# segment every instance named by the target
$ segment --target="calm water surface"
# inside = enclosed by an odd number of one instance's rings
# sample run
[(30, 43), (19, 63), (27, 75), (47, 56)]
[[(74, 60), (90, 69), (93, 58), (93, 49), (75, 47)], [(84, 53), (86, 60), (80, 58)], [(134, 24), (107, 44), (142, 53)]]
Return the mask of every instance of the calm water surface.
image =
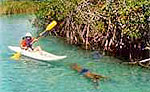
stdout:
[[(34, 34), (35, 29), (33, 28), (28, 20), (33, 18), (31, 16), (23, 15), (17, 15), (13, 16), (5, 17), (7, 16), (0, 17), (0, 92), (150, 92), (150, 70), (145, 69), (138, 67), (134, 67), (120, 64), (115, 62), (120, 60), (111, 57), (105, 56), (97, 60), (92, 58), (92, 53), (94, 52), (86, 51), (82, 50), (78, 48), (67, 44), (62, 40), (54, 37), (50, 37), (42, 38), (37, 45), (39, 45), (45, 50), (54, 54), (59, 55), (66, 55), (67, 57), (66, 59), (52, 62), (43, 62), (34, 60), (24, 57), (18, 61), (11, 60), (10, 57), (13, 52), (8, 49), (7, 46), (12, 45), (17, 46), (21, 37), (27, 32), (31, 32)], [(89, 80), (84, 77), (71, 69), (70, 69), (69, 65), (75, 62), (92, 71), (103, 75), (108, 76), (108, 79), (102, 80), (98, 83), (100, 84), (98, 89), (95, 89), (93, 83)]]

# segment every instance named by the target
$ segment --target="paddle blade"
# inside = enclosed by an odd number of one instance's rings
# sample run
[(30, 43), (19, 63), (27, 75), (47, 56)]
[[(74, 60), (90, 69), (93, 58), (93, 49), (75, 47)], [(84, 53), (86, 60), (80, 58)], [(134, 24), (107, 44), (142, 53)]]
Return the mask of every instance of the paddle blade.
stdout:
[(46, 36), (50, 33), (47, 31), (49, 31), (58, 24), (57, 23), (56, 21), (52, 21), (46, 28), (47, 29), (43, 32), (41, 32), (37, 38), (38, 39), (41, 37)]
[(15, 53), (14, 52), (13, 56), (10, 57), (10, 58), (15, 60), (19, 60), (21, 56), (21, 53), (19, 52)]
[(46, 31), (52, 30), (51, 29), (57, 25), (57, 22), (55, 21), (53, 21), (47, 26)]

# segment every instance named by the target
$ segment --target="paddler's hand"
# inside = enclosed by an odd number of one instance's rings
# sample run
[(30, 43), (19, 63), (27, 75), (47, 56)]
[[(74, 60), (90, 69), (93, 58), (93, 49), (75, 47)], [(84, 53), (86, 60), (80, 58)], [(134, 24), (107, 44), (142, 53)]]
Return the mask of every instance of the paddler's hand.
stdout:
[(38, 40), (39, 39), (34, 39), (33, 43), (34, 42), (37, 42)]

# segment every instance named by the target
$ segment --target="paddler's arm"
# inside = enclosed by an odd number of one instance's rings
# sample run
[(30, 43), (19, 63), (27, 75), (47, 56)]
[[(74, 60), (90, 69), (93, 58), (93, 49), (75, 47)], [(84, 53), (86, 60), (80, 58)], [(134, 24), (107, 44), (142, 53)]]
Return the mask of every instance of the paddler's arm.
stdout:
[(49, 33), (47, 32), (41, 32), (43, 33), (39, 34), (39, 36), (35, 38), (31, 38), (33, 39), (31, 44), (35, 43), (36, 42), (42, 37), (47, 35)]
[(38, 38), (31, 38), (33, 39), (31, 44), (32, 44), (38, 41), (40, 39)]

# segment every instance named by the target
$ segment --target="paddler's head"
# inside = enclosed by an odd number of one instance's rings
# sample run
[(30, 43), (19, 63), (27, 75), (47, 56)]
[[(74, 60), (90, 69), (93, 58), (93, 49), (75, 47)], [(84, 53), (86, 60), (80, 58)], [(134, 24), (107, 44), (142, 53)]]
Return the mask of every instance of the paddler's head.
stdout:
[(27, 40), (28, 38), (29, 40), (33, 38), (32, 37), (31, 33), (28, 32), (28, 34), (27, 32), (25, 36)]

